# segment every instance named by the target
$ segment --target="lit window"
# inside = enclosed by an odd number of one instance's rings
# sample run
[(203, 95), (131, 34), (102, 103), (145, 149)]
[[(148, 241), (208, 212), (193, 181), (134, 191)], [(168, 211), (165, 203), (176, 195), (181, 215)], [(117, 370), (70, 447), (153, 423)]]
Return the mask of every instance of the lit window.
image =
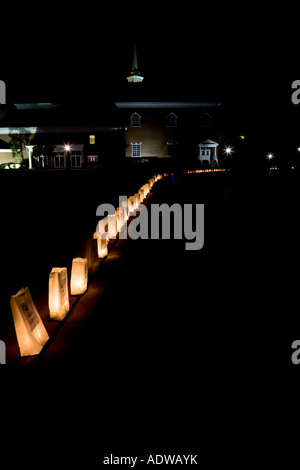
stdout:
[(90, 155), (87, 157), (88, 159), (89, 164), (91, 162), (98, 162), (98, 155)]
[(131, 144), (132, 146), (132, 157), (141, 157), (141, 144), (137, 143), (133, 144)]
[(141, 125), (141, 117), (138, 113), (134, 113), (131, 117), (131, 127), (140, 127)]
[(89, 143), (91, 144), (95, 144), (95, 135), (90, 135), (89, 138)]
[(170, 127), (177, 127), (177, 120), (178, 118), (175, 113), (171, 112), (167, 117), (167, 126)]

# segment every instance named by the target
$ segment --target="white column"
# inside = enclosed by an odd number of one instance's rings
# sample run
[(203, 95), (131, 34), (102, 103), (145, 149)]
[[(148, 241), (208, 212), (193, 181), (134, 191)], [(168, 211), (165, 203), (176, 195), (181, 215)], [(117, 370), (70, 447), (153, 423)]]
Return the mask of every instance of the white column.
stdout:
[(201, 153), (202, 147), (199, 143), (198, 145), (199, 149), (199, 154), (198, 158), (201, 162), (202, 164), (202, 154)]
[(30, 169), (34, 168), (32, 166), (32, 151), (34, 146), (32, 145), (26, 145), (26, 148), (28, 153), (29, 165), (29, 169)]
[(214, 159), (218, 165), (217, 149), (217, 144), (214, 148)]

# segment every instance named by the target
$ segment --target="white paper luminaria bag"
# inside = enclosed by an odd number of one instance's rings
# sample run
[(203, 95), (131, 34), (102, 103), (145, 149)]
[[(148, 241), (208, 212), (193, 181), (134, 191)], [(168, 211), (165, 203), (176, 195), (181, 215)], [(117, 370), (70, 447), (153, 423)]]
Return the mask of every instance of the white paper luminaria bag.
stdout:
[(81, 258), (80, 257), (72, 259), (71, 282), (70, 281), (71, 288), (71, 295), (81, 295), (85, 293), (87, 289), (88, 279), (88, 260), (85, 258)]
[(48, 334), (34, 304), (28, 286), (20, 290), (16, 295), (11, 296), (10, 302), (16, 334), (20, 350), (20, 356), (30, 356), (39, 354), (41, 350), (49, 338)]
[(56, 320), (60, 321), (64, 319), (69, 310), (69, 300), (68, 281), (67, 268), (52, 268), (51, 272), (49, 276), (49, 290), (48, 299), (50, 315), (50, 318)]
[(88, 269), (88, 274), (92, 274), (96, 272), (99, 268), (98, 250), (97, 241), (97, 240), (93, 238), (88, 240), (87, 239), (85, 258), (87, 259)]

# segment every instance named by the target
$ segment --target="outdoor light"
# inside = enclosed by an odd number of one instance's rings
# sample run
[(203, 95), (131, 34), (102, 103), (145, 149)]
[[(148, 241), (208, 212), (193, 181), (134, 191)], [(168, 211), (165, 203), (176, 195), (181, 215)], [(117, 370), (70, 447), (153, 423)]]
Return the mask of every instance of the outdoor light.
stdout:
[(129, 214), (130, 214), (134, 213), (135, 209), (135, 201), (134, 196), (133, 198), (132, 196), (128, 198), (128, 206)]
[(300, 152), (300, 147), (299, 148), (298, 146), (297, 151)]
[(97, 228), (97, 232), (106, 232), (107, 240), (108, 241), (109, 241), (108, 232), (108, 221), (107, 217), (104, 218), (98, 221)]
[(108, 235), (109, 239), (115, 239), (117, 235), (117, 225), (116, 214), (110, 214), (107, 216), (108, 222)]
[(121, 205), (123, 208), (126, 220), (128, 220), (128, 201), (126, 200), (127, 201), (123, 201), (122, 200)]
[(72, 260), (71, 283), (71, 295), (80, 295), (84, 293), (87, 289), (88, 275), (88, 263), (86, 258), (75, 258)]
[(126, 218), (126, 208), (122, 206), (121, 206), (116, 209), (117, 231), (120, 232), (125, 224), (127, 219)]
[(227, 146), (226, 148), (225, 146), (224, 152), (227, 156), (231, 155), (233, 151), (233, 148), (231, 146)]
[(56, 320), (60, 321), (64, 319), (69, 310), (69, 300), (68, 283), (67, 268), (52, 268), (49, 277), (49, 288), (48, 301), (50, 314), (50, 318)]
[(270, 153), (268, 153), (267, 156), (268, 159), (270, 160), (274, 158), (274, 154)]
[(94, 233), (94, 237), (97, 241), (98, 257), (99, 259), (103, 258), (108, 255), (107, 242), (107, 233), (105, 232), (96, 232)]
[(48, 340), (49, 336), (39, 315), (34, 304), (28, 287), (21, 289), (17, 294), (11, 296), (10, 302), (16, 334), (21, 356), (30, 356), (38, 354)]
[(138, 192), (138, 193), (140, 197), (140, 202), (144, 202), (143, 201), (145, 197), (145, 192), (144, 188), (140, 188)]
[(97, 240), (93, 238), (88, 240), (87, 240), (85, 257), (86, 256), (88, 268), (88, 273), (91, 274), (95, 273), (99, 268), (98, 251)]
[(68, 152), (72, 149), (71, 148), (69, 144), (66, 144), (64, 147), (66, 152)]

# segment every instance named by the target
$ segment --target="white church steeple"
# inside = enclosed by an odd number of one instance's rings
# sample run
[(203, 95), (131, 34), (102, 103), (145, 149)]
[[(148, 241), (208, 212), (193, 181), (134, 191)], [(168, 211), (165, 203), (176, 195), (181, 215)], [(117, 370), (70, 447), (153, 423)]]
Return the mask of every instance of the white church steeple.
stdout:
[(144, 78), (145, 77), (142, 77), (138, 69), (137, 59), (136, 44), (134, 40), (133, 58), (132, 65), (132, 69), (129, 76), (127, 78), (128, 82), (130, 83), (134, 82), (132, 83), (142, 82)]

